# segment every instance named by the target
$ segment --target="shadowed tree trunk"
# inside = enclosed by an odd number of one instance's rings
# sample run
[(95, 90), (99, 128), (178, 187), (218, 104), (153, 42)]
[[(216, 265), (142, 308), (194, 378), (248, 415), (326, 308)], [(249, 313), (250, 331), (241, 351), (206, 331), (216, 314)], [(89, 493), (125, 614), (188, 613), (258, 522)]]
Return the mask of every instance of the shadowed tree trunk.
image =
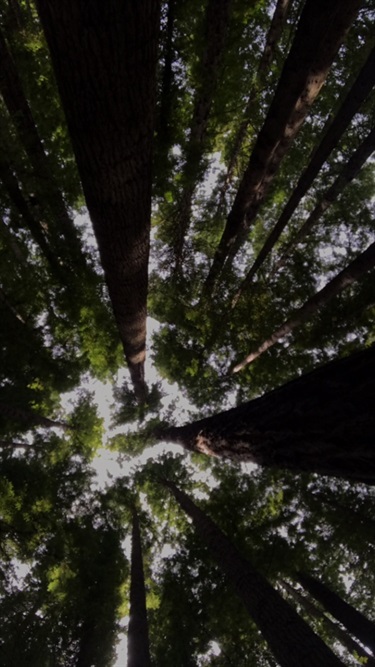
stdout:
[[(346, 632), (336, 623), (329, 618), (313, 603), (294, 588), (287, 581), (282, 581), (281, 584), (288, 594), (313, 618), (320, 622), (330, 635), (337, 639), (348, 651), (353, 659), (355, 655), (367, 659), (365, 663), (367, 667), (375, 667), (375, 660)], [(362, 665), (362, 661), (358, 661)]]
[(370, 93), (375, 83), (375, 47), (373, 47), (350, 90), (344, 100), (334, 119), (330, 121), (327, 129), (323, 133), (323, 137), (320, 143), (313, 153), (308, 165), (301, 175), (295, 188), (288, 201), (275, 226), (270, 233), (246, 277), (247, 285), (251, 282), (254, 275), (263, 264), (267, 256), (272, 250), (300, 202), (309, 189), (323, 165), (349, 125), (354, 116)]
[(298, 582), (307, 591), (317, 600), (321, 603), (330, 614), (344, 625), (350, 633), (357, 637), (362, 643), (370, 649), (375, 657), (375, 624), (368, 619), (360, 612), (346, 602), (337, 594), (320, 581), (308, 574), (300, 571), (295, 577)]
[(244, 114), (244, 118), (240, 125), (234, 141), (232, 152), (229, 160), (225, 178), (218, 197), (219, 202), (218, 207), (218, 212), (222, 211), (227, 191), (233, 176), (237, 161), (241, 148), (246, 136), (247, 129), (251, 121), (251, 117), (253, 106), (257, 99), (259, 90), (265, 79), (274, 55), (277, 44), (281, 36), (284, 26), (291, 0), (277, 0), (277, 2), (268, 33), (267, 33), (265, 45), (258, 68), (255, 83), (249, 94)]
[(23, 425), (28, 424), (30, 428), (34, 426), (40, 426), (48, 428), (55, 427), (63, 428), (65, 430), (69, 429), (69, 425), (64, 422), (55, 421), (45, 417), (31, 410), (30, 410), (0, 402), (0, 417), (2, 417), (9, 421), (16, 423), (20, 423)]
[(238, 364), (233, 368), (232, 373), (237, 373), (269, 349), (281, 339), (290, 333), (304, 322), (312, 317), (334, 297), (344, 289), (357, 282), (369, 271), (375, 267), (375, 243), (373, 243), (361, 254), (299, 308), (267, 339), (253, 352), (248, 355)]
[(38, 0), (37, 6), (48, 44), (88, 208), (93, 225), (113, 309), (137, 398), (142, 403), (147, 392), (144, 376), (146, 325), (146, 308), (151, 202), (152, 138), (154, 129), (157, 45), (160, 3), (155, 0), (134, 3), (109, 0), (104, 3), (99, 0), (44, 1)]
[(243, 602), (250, 616), (254, 620), (281, 667), (338, 666), (343, 664), (305, 622), (260, 573), (256, 571), (248, 561), (244, 559), (238, 550), (216, 524), (183, 492), (171, 481), (165, 480), (161, 482), (166, 486), (182, 508), (191, 518), (199, 536), (209, 549), (212, 556), (225, 573), (236, 592)]
[(373, 397), (375, 393), (375, 345), (349, 357), (333, 361), (324, 366), (254, 400), (222, 413), (182, 426), (156, 430), (155, 435), (158, 440), (173, 442), (181, 445), (188, 450), (238, 461), (250, 461), (267, 467), (312, 472), (375, 484), (375, 449), (374, 445), (375, 415), (373, 408)]
[(151, 667), (149, 644), (148, 623), (146, 605), (146, 595), (144, 577), (142, 554), (141, 540), (138, 515), (134, 507), (132, 513), (133, 518), (132, 533), (131, 572), (130, 599), (130, 614), (128, 630), (128, 667)]
[(210, 294), (223, 267), (225, 260), (232, 261), (238, 250), (246, 239), (250, 227), (256, 216), (283, 158), (287, 153), (327, 76), (333, 60), (350, 26), (357, 14), (361, 0), (334, 0), (328, 3), (324, 0), (306, 0), (291, 48), (286, 61), (272, 102), (252, 152), (249, 163), (238, 190), (204, 287), (205, 294)]

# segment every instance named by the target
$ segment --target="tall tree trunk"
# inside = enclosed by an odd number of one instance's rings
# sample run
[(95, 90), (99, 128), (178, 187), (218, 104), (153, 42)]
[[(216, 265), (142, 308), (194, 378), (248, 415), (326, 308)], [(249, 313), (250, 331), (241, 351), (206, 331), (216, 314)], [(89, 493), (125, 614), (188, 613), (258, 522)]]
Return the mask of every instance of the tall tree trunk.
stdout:
[(146, 605), (146, 595), (144, 577), (142, 553), (141, 540), (138, 514), (134, 507), (132, 513), (133, 518), (132, 533), (131, 572), (130, 599), (130, 616), (128, 630), (128, 667), (150, 667), (151, 663), (149, 645), (148, 625)]
[(291, 49), (286, 61), (272, 102), (252, 152), (249, 163), (238, 190), (205, 284), (205, 293), (211, 292), (226, 259), (232, 260), (246, 237), (251, 224), (256, 216), (283, 158), (286, 154), (319, 92), (327, 76), (333, 60), (350, 26), (357, 14), (361, 0), (334, 0), (328, 3), (324, 0), (307, 0), (303, 9)]
[[(335, 201), (347, 185), (356, 177), (367, 160), (375, 149), (375, 128), (373, 128), (346, 164), (339, 175), (334, 182), (323, 195), (320, 200), (292, 240), (286, 245), (281, 250), (280, 256), (271, 273), (277, 272), (284, 263), (291, 250), (303, 240), (310, 232), (312, 228), (321, 217)], [(236, 296), (237, 301), (247, 284), (247, 279), (246, 277), (239, 291)]]
[(247, 129), (251, 121), (252, 111), (254, 104), (257, 100), (259, 89), (265, 78), (274, 56), (275, 50), (283, 30), (288, 12), (291, 0), (277, 0), (276, 6), (266, 38), (265, 45), (258, 68), (256, 76), (256, 81), (249, 94), (244, 114), (244, 118), (240, 125), (236, 134), (232, 151), (229, 159), (226, 173), (223, 184), (220, 190), (219, 197), (218, 212), (222, 211), (224, 204), (225, 198), (229, 185), (232, 180), (239, 154), (246, 135)]
[(302, 586), (306, 590), (317, 600), (321, 603), (330, 614), (344, 625), (350, 633), (357, 637), (361, 642), (371, 650), (375, 657), (375, 624), (368, 619), (351, 605), (345, 601), (337, 594), (320, 581), (305, 572), (299, 572), (295, 578)]
[(154, 0), (133, 3), (116, 0), (93, 0), (89, 3), (85, 0), (49, 1), (37, 0), (37, 6), (48, 43), (87, 204), (93, 225), (113, 309), (137, 398), (142, 403), (147, 393), (144, 375), (146, 328), (146, 309), (151, 202), (152, 144), (155, 110), (157, 43), (159, 26), (160, 1)]
[(61, 192), (55, 180), (48, 157), (45, 151), (28, 102), (24, 93), (21, 81), (11, 54), (9, 50), (4, 36), (0, 29), (0, 56), (2, 63), (0, 74), (0, 91), (15, 127), (21, 143), (29, 159), (34, 171), (35, 188), (38, 199), (45, 202), (55, 216), (59, 224), (58, 228), (64, 236), (70, 250), (74, 252), (74, 258), (83, 258), (81, 248), (75, 228), (67, 209)]
[(306, 194), (323, 165), (349, 125), (354, 116), (358, 111), (361, 105), (367, 98), (375, 84), (375, 47), (373, 47), (368, 56), (355, 81), (350, 89), (334, 119), (328, 123), (328, 128), (323, 131), (323, 137), (319, 145), (313, 152), (307, 167), (302, 173), (295, 188), (288, 201), (275, 226), (270, 233), (246, 277), (247, 285), (251, 282), (254, 275), (263, 264), (266, 258), (275, 245), (301, 200)]
[(375, 345), (349, 357), (333, 361), (261, 397), (232, 409), (181, 427), (172, 427), (156, 430), (155, 435), (157, 439), (179, 444), (188, 450), (238, 461), (249, 461), (269, 467), (311, 472), (375, 484), (375, 450), (374, 446), (375, 416), (373, 408), (373, 397), (375, 393)]
[[(348, 651), (352, 658), (356, 655), (360, 658), (366, 658), (365, 666), (369, 667), (375, 667), (375, 660), (346, 632), (336, 623), (329, 618), (310, 600), (304, 596), (299, 591), (294, 588), (285, 580), (280, 583), (287, 593), (313, 618), (322, 623), (323, 626), (333, 638), (336, 638)], [(364, 662), (357, 660), (362, 664)]]
[(174, 245), (175, 271), (180, 272), (183, 257), (183, 249), (185, 237), (190, 225), (193, 193), (194, 194), (197, 181), (201, 177), (202, 165), (202, 159), (204, 154), (210, 113), (220, 71), (220, 66), (228, 32), (231, 4), (231, 0), (208, 0), (205, 18), (205, 36), (204, 40), (205, 48), (201, 61), (200, 70), (200, 80), (195, 97), (193, 113), (182, 175), (183, 188), (178, 206), (179, 210), (177, 222), (177, 237)]
[(245, 560), (233, 544), (215, 523), (183, 492), (171, 481), (164, 480), (163, 484), (168, 488), (181, 507), (191, 518), (198, 534), (209, 549), (212, 556), (225, 573), (252, 618), (259, 628), (281, 667), (337, 666), (342, 664), (324, 643), (261, 574), (254, 569), (249, 561)]
[(31, 410), (22, 407), (11, 405), (1, 402), (0, 403), (0, 416), (9, 421), (16, 423), (20, 423), (24, 426), (26, 423), (30, 428), (34, 426), (40, 426), (48, 428), (55, 427), (63, 428), (65, 430), (69, 429), (69, 426), (65, 422), (55, 421), (45, 417)]
[(311, 318), (335, 296), (343, 290), (359, 280), (369, 271), (375, 267), (375, 241), (362, 253), (323, 287), (303, 304), (300, 308), (296, 309), (291, 317), (286, 320), (282, 325), (253, 352), (248, 355), (238, 364), (233, 368), (232, 373), (237, 373), (269, 349), (281, 339), (290, 333), (304, 322)]

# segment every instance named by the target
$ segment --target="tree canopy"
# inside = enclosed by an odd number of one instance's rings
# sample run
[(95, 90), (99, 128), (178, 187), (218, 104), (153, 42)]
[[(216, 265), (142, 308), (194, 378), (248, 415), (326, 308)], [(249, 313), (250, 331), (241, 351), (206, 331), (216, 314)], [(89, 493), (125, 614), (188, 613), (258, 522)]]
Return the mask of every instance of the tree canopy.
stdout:
[[(375, 664), (374, 631), (375, 468), (374, 367), (375, 250), (374, 217), (375, 3), (371, 0), (147, 0), (138, 3), (116, 0), (0, 0), (0, 362), (0, 606), (4, 620), (0, 634), (0, 663), (17, 667), (108, 667), (116, 665), (116, 642), (128, 631), (128, 667), (201, 667)], [(115, 463), (114, 472), (99, 470), (106, 459)], [(98, 405), (100, 396), (108, 397), (107, 414)]]

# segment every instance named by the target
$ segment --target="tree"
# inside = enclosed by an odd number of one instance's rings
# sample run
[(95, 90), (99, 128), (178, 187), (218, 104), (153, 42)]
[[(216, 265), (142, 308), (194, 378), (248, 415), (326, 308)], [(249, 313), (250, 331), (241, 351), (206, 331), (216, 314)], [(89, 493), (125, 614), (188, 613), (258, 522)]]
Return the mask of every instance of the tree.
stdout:
[(319, 600), (330, 613), (346, 627), (349, 632), (353, 634), (366, 646), (370, 649), (375, 657), (375, 646), (374, 639), (375, 635), (374, 628), (374, 623), (369, 620), (362, 614), (342, 599), (333, 591), (328, 588), (323, 582), (318, 580), (308, 573), (303, 572), (299, 572), (297, 576), (298, 582), (314, 597)]
[[(263, 396), (238, 407), (181, 427), (173, 427), (157, 430), (155, 434), (158, 439), (178, 443), (190, 451), (228, 458), (235, 461), (250, 461), (262, 465), (336, 476), (373, 484), (375, 473), (372, 446), (374, 419), (370, 406), (373, 381), (372, 377), (375, 360), (375, 348), (371, 347), (350, 357), (334, 361)], [(353, 441), (357, 445), (353, 452)]]
[(169, 489), (181, 507), (193, 520), (195, 528), (210, 550), (212, 555), (222, 568), (246, 607), (248, 612), (257, 624), (275, 656), (281, 666), (302, 665), (315, 665), (319, 662), (328, 665), (338, 665), (343, 664), (334, 655), (272, 587), (263, 576), (254, 570), (249, 562), (245, 560), (216, 524), (197, 507), (193, 501), (170, 480), (163, 480), (163, 484)]
[[(88, 17), (86, 3), (74, 4), (74, 9), (57, 3), (53, 6), (38, 1), (37, 6), (49, 46), (56, 76), (89, 212), (92, 220), (116, 322), (136, 393), (141, 403), (145, 397), (144, 365), (145, 353), (147, 276), (149, 247), (151, 185), (152, 136), (154, 123), (155, 89), (159, 3), (152, 2), (135, 8), (128, 4), (119, 7), (115, 1), (104, 9), (101, 3), (91, 4)], [(99, 135), (97, 127), (103, 128)], [(96, 58), (91, 57), (95, 50)]]
[(132, 544), (131, 567), (130, 606), (130, 614), (128, 632), (128, 667), (147, 667), (151, 666), (148, 632), (148, 626), (146, 606), (146, 598), (142, 555), (141, 540), (138, 515), (135, 507), (132, 508)]

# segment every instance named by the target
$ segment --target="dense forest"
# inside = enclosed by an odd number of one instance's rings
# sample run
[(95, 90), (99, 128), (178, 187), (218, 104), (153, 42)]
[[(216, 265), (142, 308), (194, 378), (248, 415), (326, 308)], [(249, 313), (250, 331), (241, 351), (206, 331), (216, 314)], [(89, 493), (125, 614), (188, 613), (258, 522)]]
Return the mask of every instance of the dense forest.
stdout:
[(0, 558), (0, 665), (12, 667), (180, 667), (296, 667), (375, 665), (375, 328), (375, 168), (375, 2), (367, 0), (0, 0)]

